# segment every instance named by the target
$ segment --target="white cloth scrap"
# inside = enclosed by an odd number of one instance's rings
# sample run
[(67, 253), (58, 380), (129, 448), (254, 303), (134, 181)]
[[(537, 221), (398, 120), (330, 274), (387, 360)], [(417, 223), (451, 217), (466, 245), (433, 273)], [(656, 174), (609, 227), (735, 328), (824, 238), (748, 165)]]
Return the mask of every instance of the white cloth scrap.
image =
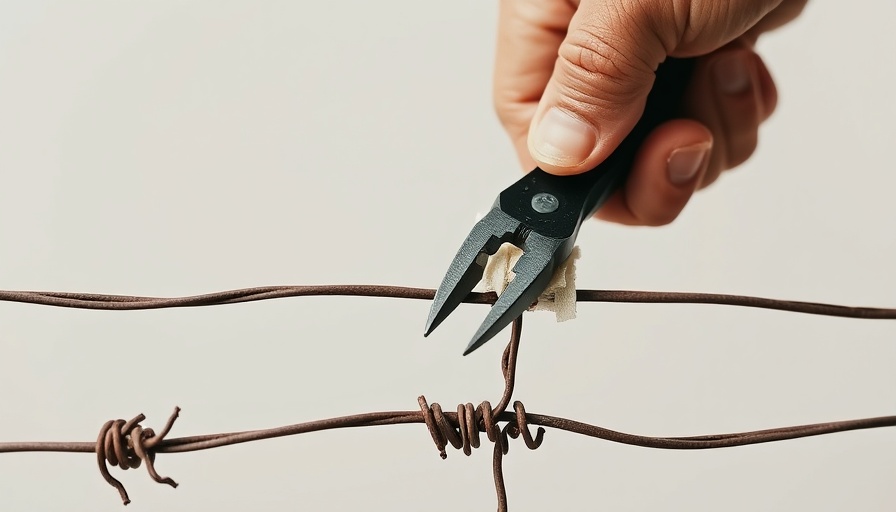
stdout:
[[(539, 297), (534, 307), (529, 309), (555, 312), (557, 322), (561, 322), (574, 319), (576, 315), (575, 262), (580, 256), (580, 248), (576, 245), (567, 260), (559, 266), (547, 287)], [(509, 243), (504, 243), (496, 253), (489, 258), (485, 268), (483, 278), (476, 290), (485, 292), (493, 291), (500, 295), (505, 289), (514, 276), (512, 269), (523, 253), (521, 249)]]

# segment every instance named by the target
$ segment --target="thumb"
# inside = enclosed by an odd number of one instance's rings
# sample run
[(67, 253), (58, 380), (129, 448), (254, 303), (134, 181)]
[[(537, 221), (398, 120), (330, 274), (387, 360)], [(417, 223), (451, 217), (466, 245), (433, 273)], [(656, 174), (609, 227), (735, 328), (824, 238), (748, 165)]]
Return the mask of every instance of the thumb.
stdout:
[(529, 152), (542, 169), (557, 174), (573, 174), (586, 171), (594, 167), (609, 155), (632, 129), (642, 114), (645, 102), (654, 80), (654, 70), (667, 56), (666, 45), (653, 28), (658, 26), (648, 13), (637, 6), (644, 3), (625, 0), (583, 0), (572, 19), (567, 34), (558, 51), (558, 58), (529, 130), (528, 143)]

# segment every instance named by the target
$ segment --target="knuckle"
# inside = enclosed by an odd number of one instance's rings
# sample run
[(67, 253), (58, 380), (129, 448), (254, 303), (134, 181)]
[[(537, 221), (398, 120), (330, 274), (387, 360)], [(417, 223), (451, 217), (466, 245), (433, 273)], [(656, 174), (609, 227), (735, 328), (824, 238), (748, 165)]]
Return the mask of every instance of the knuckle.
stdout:
[(559, 53), (559, 64), (565, 67), (563, 86), (570, 92), (572, 97), (590, 103), (603, 103), (607, 105), (627, 104), (644, 94), (652, 82), (653, 67), (639, 58), (641, 52), (628, 48), (628, 43), (621, 38), (606, 31), (593, 28), (580, 28), (571, 32), (560, 46)]
[(560, 56), (566, 60), (573, 66), (590, 75), (603, 75), (613, 77), (626, 74), (624, 65), (628, 59), (620, 48), (620, 42), (614, 40), (608, 35), (593, 29), (579, 28), (568, 35), (560, 49)]

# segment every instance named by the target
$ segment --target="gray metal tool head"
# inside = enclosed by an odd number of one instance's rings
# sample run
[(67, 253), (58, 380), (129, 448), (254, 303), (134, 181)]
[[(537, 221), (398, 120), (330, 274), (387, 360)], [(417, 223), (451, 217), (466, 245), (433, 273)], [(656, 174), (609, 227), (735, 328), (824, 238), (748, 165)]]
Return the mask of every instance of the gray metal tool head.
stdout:
[(525, 251), (513, 268), (514, 277), (495, 303), (464, 351), (467, 355), (493, 337), (531, 306), (546, 287), (558, 265), (563, 262), (568, 254), (560, 254), (566, 240), (547, 237), (533, 231), (524, 223), (509, 215), (496, 206), (481, 220), (476, 224), (456, 255), (436, 293), (425, 328), (425, 336), (431, 333), (467, 296), (481, 279), (489, 256), (495, 253), (503, 243), (510, 243)]

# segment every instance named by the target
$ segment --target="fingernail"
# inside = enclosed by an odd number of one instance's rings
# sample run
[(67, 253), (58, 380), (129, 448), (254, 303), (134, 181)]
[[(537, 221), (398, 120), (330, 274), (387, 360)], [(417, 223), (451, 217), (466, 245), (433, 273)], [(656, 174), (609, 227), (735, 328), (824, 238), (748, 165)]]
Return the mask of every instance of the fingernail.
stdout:
[(713, 65), (713, 70), (717, 86), (722, 93), (731, 94), (737, 94), (745, 92), (750, 88), (752, 82), (748, 59), (751, 57), (748, 53), (742, 51), (729, 53), (720, 57)]
[(704, 142), (674, 150), (670, 155), (667, 161), (668, 176), (671, 183), (675, 185), (683, 185), (693, 180), (701, 168), (708, 154), (712, 144), (708, 142)]
[(557, 107), (552, 107), (545, 115), (537, 126), (530, 140), (530, 150), (536, 159), (549, 164), (560, 167), (571, 167), (579, 165), (587, 159), (596, 147), (597, 139), (597, 134), (594, 128)]

